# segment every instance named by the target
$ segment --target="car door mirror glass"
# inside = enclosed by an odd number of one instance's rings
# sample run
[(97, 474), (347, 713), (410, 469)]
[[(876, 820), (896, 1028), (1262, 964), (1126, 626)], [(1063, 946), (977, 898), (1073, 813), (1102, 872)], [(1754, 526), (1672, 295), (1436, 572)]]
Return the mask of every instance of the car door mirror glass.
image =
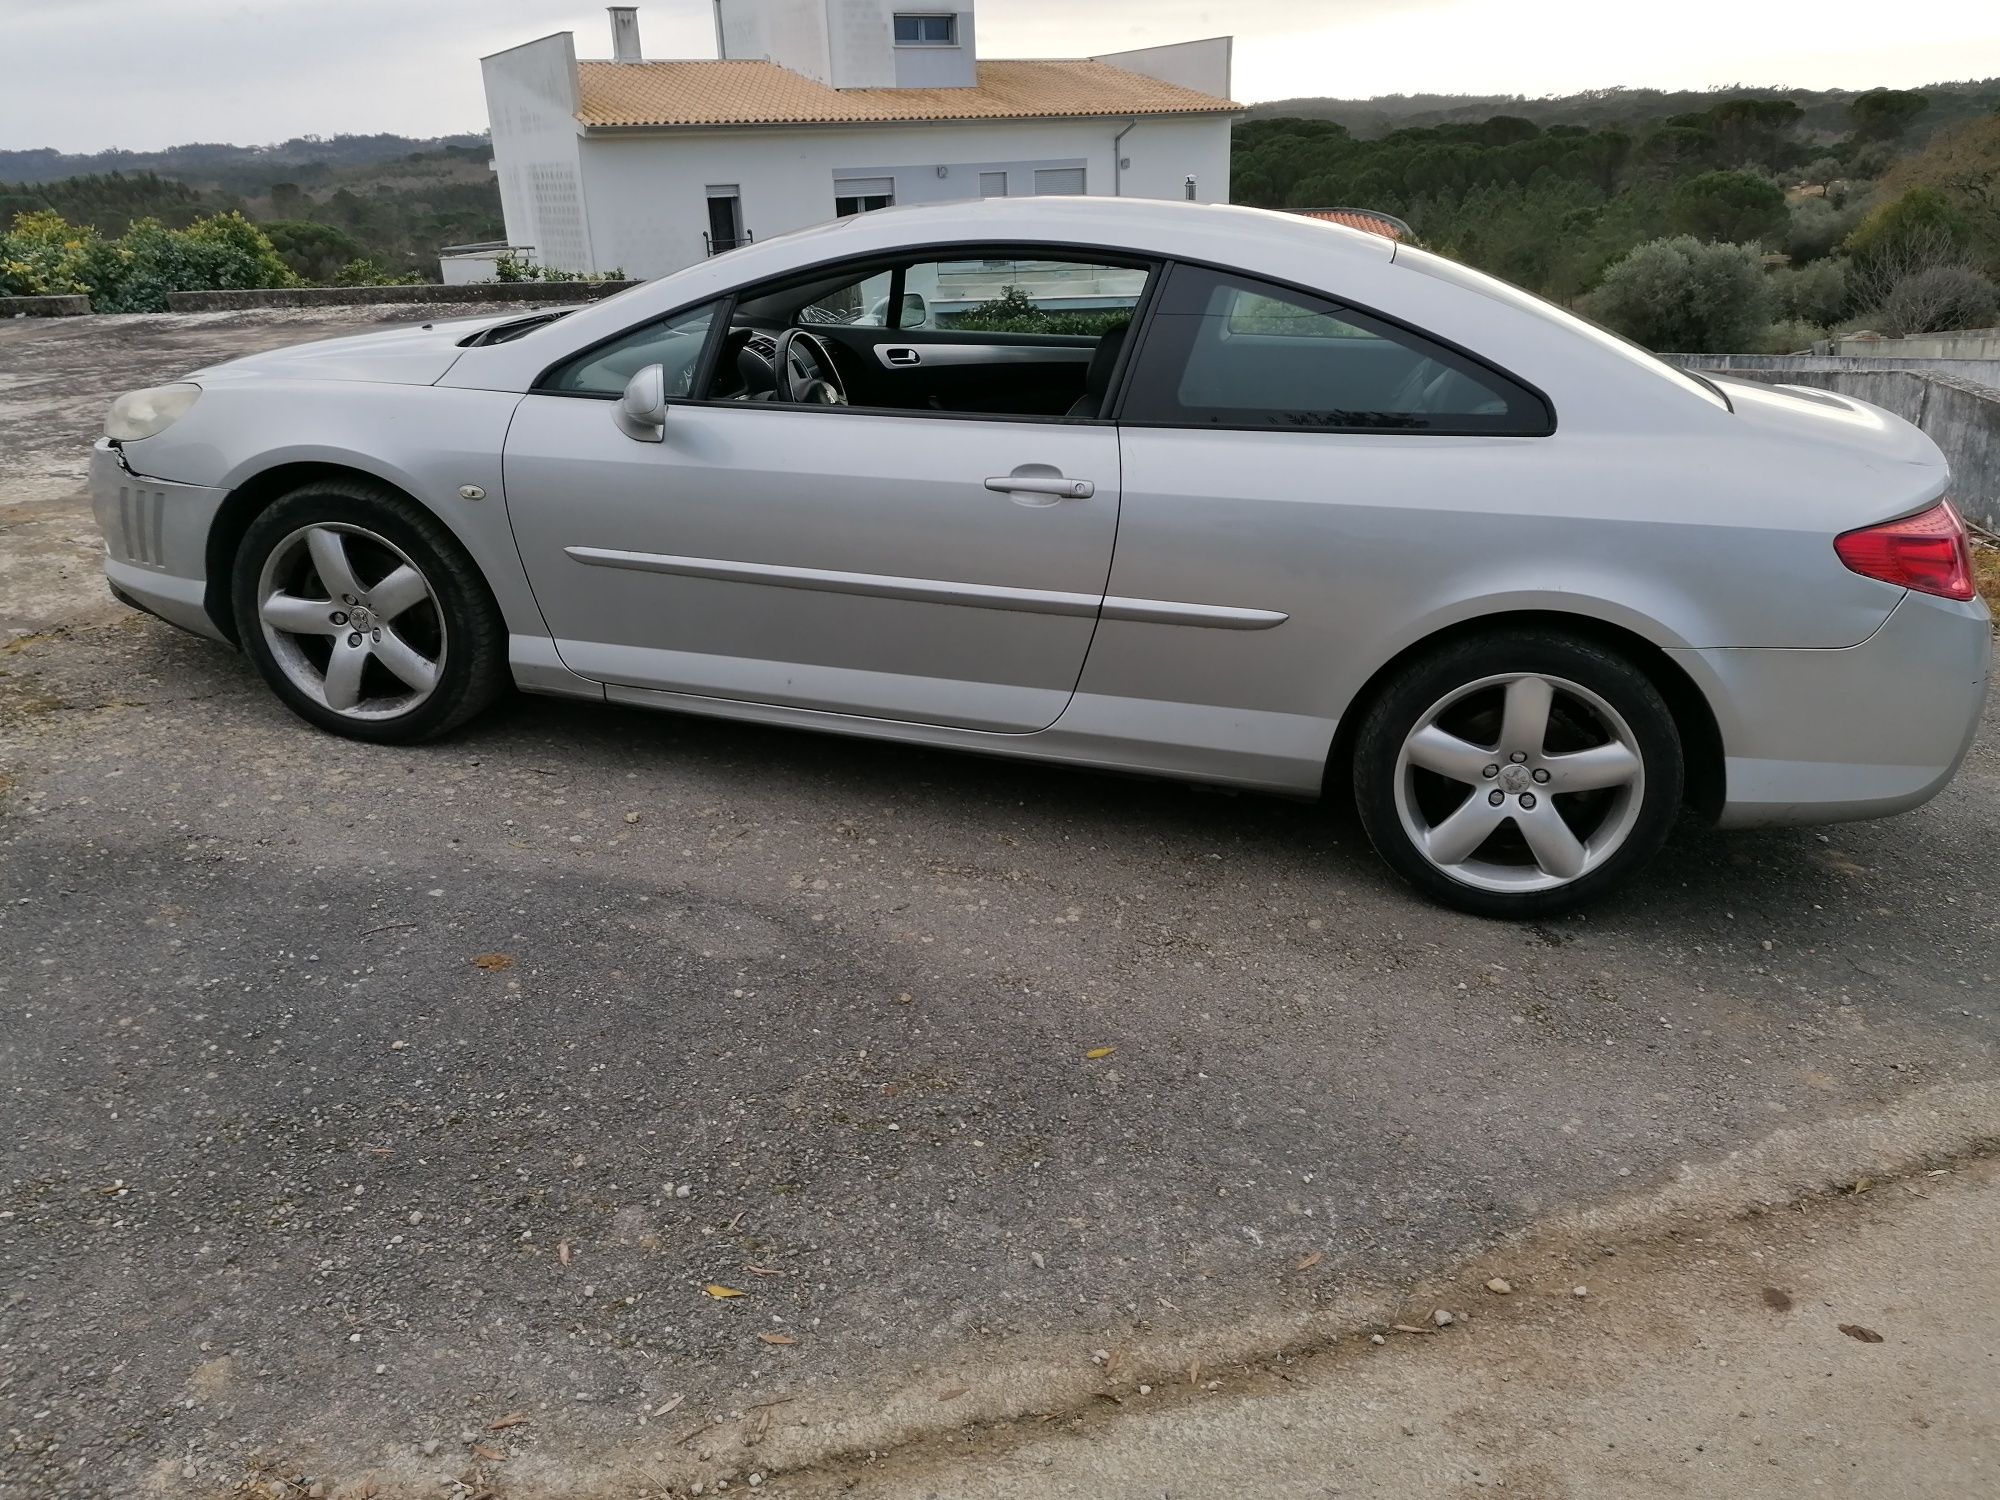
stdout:
[(615, 418), (620, 428), (628, 436), (640, 441), (659, 442), (664, 439), (664, 425), (667, 417), (665, 372), (662, 364), (654, 363), (640, 368), (628, 381), (616, 405)]
[(898, 328), (907, 330), (927, 327), (931, 320), (927, 301), (920, 293), (906, 292), (903, 296)]

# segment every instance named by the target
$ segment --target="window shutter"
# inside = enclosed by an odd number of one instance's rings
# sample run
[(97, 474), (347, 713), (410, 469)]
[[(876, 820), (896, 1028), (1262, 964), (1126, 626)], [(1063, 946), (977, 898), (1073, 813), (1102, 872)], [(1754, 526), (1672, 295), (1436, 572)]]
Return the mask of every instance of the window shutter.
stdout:
[(1055, 168), (1051, 169), (1036, 169), (1034, 173), (1034, 190), (1037, 195), (1083, 195), (1086, 191), (1086, 174), (1084, 168)]

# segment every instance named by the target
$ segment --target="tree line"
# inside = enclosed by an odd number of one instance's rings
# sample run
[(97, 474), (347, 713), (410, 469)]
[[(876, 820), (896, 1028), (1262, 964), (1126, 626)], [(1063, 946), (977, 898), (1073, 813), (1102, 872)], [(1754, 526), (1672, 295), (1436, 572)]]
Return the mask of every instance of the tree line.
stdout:
[(1232, 191), (1238, 202), (1275, 208), (1358, 207), (1396, 214), (1428, 246), (1563, 303), (1580, 307), (1650, 346), (1690, 352), (1799, 347), (1844, 326), (1865, 322), (1894, 333), (1978, 325), (2000, 314), (2000, 115), (1988, 111), (1925, 134), (1933, 100), (1920, 91), (1875, 89), (1851, 97), (1839, 134), (1807, 127), (1805, 109), (1793, 99), (1751, 95), (1714, 99), (1702, 109), (1635, 123), (1541, 125), (1519, 114), (1393, 130), (1365, 139), (1333, 119), (1250, 119), (1234, 135)]

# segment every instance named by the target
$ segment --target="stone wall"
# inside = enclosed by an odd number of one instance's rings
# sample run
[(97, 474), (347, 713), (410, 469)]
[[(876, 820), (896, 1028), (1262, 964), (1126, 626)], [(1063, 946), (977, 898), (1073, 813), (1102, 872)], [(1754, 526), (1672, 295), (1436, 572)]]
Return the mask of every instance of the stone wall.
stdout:
[[(1668, 357), (1685, 368), (1728, 374), (1745, 379), (1826, 389), (1879, 406), (1914, 423), (1936, 442), (1952, 468), (1951, 493), (1963, 515), (1988, 530), (2000, 532), (2000, 390), (1956, 374), (1902, 367), (1902, 363), (1851, 359), (1830, 364), (1830, 358), (1678, 355)], [(1953, 370), (1962, 369), (1971, 361), (1950, 361)]]
[(554, 282), (525, 281), (450, 285), (434, 284), (364, 287), (327, 287), (179, 292), (168, 294), (169, 312), (202, 312), (360, 305), (470, 305), (561, 304), (595, 300), (639, 284), (635, 281), (597, 282)]

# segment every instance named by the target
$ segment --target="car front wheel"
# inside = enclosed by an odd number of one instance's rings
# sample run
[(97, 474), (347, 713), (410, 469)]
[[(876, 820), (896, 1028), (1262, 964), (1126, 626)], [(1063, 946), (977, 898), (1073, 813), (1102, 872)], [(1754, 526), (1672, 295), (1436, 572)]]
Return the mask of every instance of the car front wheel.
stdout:
[(506, 683), (505, 633), (498, 611), (476, 567), (439, 521), (396, 491), (362, 480), (327, 480), (306, 485), (276, 502), (252, 521), (239, 550), (232, 592), (239, 637), (269, 685), (301, 717), (332, 732), (381, 743), (413, 743), (449, 732), (488, 704)]
[(1526, 919), (1572, 909), (1606, 894), (1652, 857), (1664, 843), (1680, 806), (1684, 774), (1682, 746), (1671, 712), (1649, 677), (1625, 657), (1594, 643), (1551, 632), (1523, 630), (1460, 639), (1410, 663), (1368, 709), (1356, 741), (1353, 771), (1357, 808), (1370, 839), (1384, 859), (1411, 883), (1446, 904), (1480, 915)]

